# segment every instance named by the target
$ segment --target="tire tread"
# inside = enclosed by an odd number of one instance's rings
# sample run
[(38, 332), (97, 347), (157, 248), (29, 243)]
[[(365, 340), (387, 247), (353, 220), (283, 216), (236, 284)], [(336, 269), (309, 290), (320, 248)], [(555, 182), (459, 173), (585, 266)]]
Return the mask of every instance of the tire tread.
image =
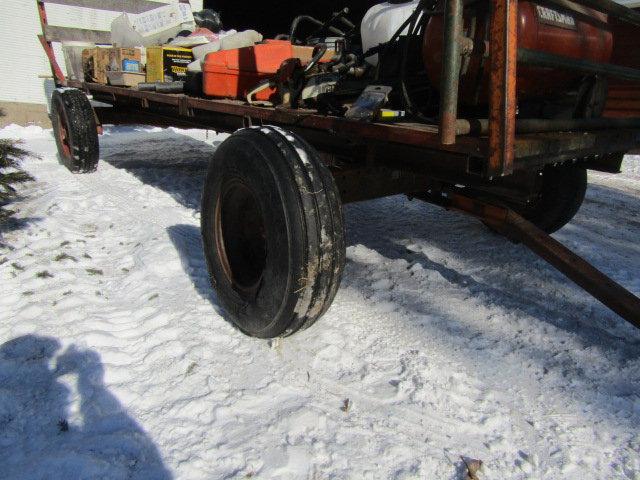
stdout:
[[(86, 96), (82, 91), (75, 89), (66, 89), (64, 90), (55, 90), (52, 97), (52, 121), (61, 162), (73, 173), (91, 173), (97, 170), (99, 158), (99, 143), (95, 116), (90, 103)], [(58, 127), (56, 118), (58, 114), (64, 115), (66, 120), (68, 132), (71, 139), (71, 158), (63, 154), (58, 134)]]

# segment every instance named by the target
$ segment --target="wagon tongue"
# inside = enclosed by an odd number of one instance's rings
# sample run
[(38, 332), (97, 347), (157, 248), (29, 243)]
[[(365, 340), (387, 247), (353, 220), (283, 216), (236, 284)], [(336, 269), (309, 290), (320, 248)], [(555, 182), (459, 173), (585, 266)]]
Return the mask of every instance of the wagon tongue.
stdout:
[(640, 329), (640, 299), (609, 277), (546, 233), (511, 209), (495, 205), (454, 193), (439, 202), (431, 198), (424, 198), (429, 202), (438, 203), (447, 208), (464, 212), (480, 219), (508, 238), (522, 243), (532, 251), (557, 269), (583, 289), (634, 326)]

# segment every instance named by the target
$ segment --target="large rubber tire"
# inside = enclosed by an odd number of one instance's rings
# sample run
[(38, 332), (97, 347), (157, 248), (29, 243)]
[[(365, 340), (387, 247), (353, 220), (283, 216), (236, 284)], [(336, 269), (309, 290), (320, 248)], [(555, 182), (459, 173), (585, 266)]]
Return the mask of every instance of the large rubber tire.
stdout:
[(262, 338), (288, 336), (311, 325), (327, 311), (338, 290), (345, 264), (345, 248), (343, 214), (337, 186), (330, 172), (322, 163), (318, 154), (308, 143), (295, 134), (273, 127), (240, 129), (218, 147), (210, 163), (202, 199), (202, 236), (206, 259), (212, 283), (221, 305), (232, 322), (247, 335)]
[(91, 104), (84, 93), (76, 89), (56, 89), (53, 93), (51, 103), (51, 117), (59, 155), (61, 163), (74, 173), (87, 173), (94, 172), (97, 168), (99, 157), (99, 144), (96, 120)]
[(542, 173), (542, 186), (537, 201), (525, 208), (515, 208), (521, 215), (547, 233), (553, 233), (559, 230), (572, 220), (581, 207), (585, 197), (587, 188), (587, 172), (584, 168), (574, 165), (565, 165), (554, 167), (547, 167)]

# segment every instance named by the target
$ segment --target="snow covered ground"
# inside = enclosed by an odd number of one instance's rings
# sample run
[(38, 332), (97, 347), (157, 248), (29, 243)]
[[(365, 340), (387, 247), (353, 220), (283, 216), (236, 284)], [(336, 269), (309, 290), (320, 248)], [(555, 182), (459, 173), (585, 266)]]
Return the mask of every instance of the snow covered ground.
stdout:
[[(209, 286), (199, 239), (199, 197), (208, 157), (223, 138), (210, 132), (111, 127), (101, 139), (101, 165), (96, 174), (75, 177), (58, 164), (51, 131), (11, 126), (0, 131), (0, 137), (19, 137), (35, 155), (24, 164), (37, 181), (23, 186), (18, 218), (3, 234), (0, 254), (0, 478), (218, 479), (227, 478), (296, 479), (462, 479), (462, 456), (484, 460), (482, 479), (640, 479), (640, 334), (525, 249), (497, 237), (472, 219), (399, 197), (347, 206), (348, 260), (343, 285), (330, 312), (311, 329), (286, 340), (267, 342), (244, 337), (223, 319)], [(587, 202), (575, 221), (556, 236), (638, 295), (640, 288), (640, 158), (628, 157), (623, 175), (592, 174)]]

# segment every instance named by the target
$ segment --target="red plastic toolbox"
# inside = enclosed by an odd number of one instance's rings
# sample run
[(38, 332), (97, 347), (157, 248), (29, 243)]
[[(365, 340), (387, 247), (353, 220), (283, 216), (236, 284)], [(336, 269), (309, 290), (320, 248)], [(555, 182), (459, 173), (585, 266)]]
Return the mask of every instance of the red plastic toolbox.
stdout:
[[(294, 57), (294, 47), (289, 41), (269, 40), (264, 43), (249, 47), (210, 53), (206, 56), (203, 68), (204, 93), (209, 96), (227, 98), (245, 98), (248, 92), (255, 88), (261, 81), (273, 77), (283, 62), (288, 59)], [(269, 88), (258, 93), (255, 98), (261, 101), (269, 101), (275, 93), (275, 89)]]

